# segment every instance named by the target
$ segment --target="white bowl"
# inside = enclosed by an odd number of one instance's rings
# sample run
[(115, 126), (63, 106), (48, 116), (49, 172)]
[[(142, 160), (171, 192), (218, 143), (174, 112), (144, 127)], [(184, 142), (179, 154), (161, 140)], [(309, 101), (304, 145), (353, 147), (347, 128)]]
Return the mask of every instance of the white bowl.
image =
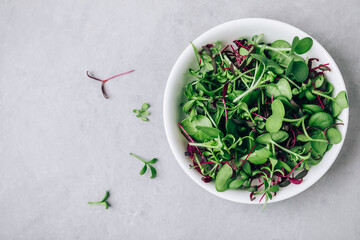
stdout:
[[(189, 164), (191, 164), (191, 159), (183, 155), (186, 150), (187, 142), (179, 130), (177, 123), (181, 121), (184, 117), (181, 110), (180, 104), (184, 99), (183, 93), (184, 87), (189, 80), (183, 75), (188, 73), (189, 67), (195, 63), (195, 56), (190, 43), (177, 60), (169, 76), (165, 91), (163, 110), (165, 130), (169, 144), (174, 155), (180, 165), (190, 178), (207, 191), (222, 198), (236, 202), (254, 204), (258, 203), (258, 200), (250, 201), (249, 192), (241, 190), (228, 190), (224, 192), (217, 192), (213, 183), (205, 183), (201, 180), (201, 176), (195, 169), (189, 169)], [(282, 22), (268, 19), (258, 18), (249, 18), (231, 21), (215, 27), (209, 30), (192, 42), (199, 49), (204, 45), (218, 41), (222, 42), (223, 44), (230, 43), (235, 39), (239, 37), (251, 37), (254, 35), (263, 33), (266, 42), (270, 42), (281, 39), (291, 42), (294, 36), (298, 36), (302, 38), (310, 36), (298, 28)], [(342, 147), (347, 130), (349, 114), (349, 107), (340, 114), (339, 118), (343, 120), (344, 126), (338, 126), (343, 138), (342, 142), (333, 146), (330, 151), (325, 154), (321, 162), (317, 166), (312, 166), (308, 174), (300, 185), (296, 185), (292, 184), (285, 188), (281, 188), (277, 195), (270, 202), (277, 202), (292, 197), (308, 188), (321, 178), (334, 162)], [(311, 50), (305, 56), (319, 58), (321, 63), (330, 63), (331, 71), (326, 73), (328, 81), (333, 84), (335, 93), (346, 89), (344, 81), (339, 69), (333, 59), (325, 49), (313, 38), (314, 42)], [(189, 41), (184, 38), (183, 42)]]

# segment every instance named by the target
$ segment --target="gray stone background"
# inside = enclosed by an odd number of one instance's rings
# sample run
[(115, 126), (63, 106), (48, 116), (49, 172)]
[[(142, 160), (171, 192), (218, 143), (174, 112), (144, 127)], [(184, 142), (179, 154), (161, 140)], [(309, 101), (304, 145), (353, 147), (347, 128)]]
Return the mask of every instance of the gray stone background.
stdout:
[[(57, 1), (1, 0), (0, 5), (0, 216), (0, 239), (359, 239), (360, 233), (359, 142), (359, 86), (360, 52), (359, 48), (360, 2), (347, 0), (290, 1), (272, 0), (176, 1), (172, 0), (142, 1), (105, 1), (65, 0)], [(268, 206), (265, 212), (260, 211), (262, 207), (239, 204), (220, 199), (201, 189), (178, 166), (169, 148), (163, 128), (162, 111), (163, 94), (168, 75), (177, 58), (189, 42), (210, 28), (227, 21), (247, 17), (265, 17), (287, 22), (307, 32), (320, 42), (335, 59), (346, 81), (351, 108), (349, 131), (343, 148), (337, 160), (325, 176), (309, 189), (296, 197)], [(158, 156), (158, 177), (154, 179), (138, 175), (143, 164), (129, 156), (129, 152), (134, 152), (147, 159)], [(134, 73), (113, 80), (107, 83), (110, 100), (103, 99), (100, 89), (100, 83), (87, 78), (85, 73), (88, 69), (99, 78), (105, 78), (135, 68)], [(151, 103), (150, 122), (145, 123), (135, 117), (131, 109), (140, 107), (143, 102)], [(87, 202), (101, 199), (108, 188), (111, 193), (109, 211), (99, 206), (89, 206)]]

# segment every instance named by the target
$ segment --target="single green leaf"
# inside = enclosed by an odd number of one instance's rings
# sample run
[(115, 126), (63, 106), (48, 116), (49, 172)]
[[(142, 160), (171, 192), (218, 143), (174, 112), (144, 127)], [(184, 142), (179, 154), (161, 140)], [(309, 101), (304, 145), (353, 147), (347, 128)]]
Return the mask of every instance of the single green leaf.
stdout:
[(305, 94), (306, 98), (310, 101), (314, 101), (316, 98), (316, 96), (311, 93), (311, 90), (310, 92), (307, 88), (307, 90), (305, 90)]
[(240, 179), (245, 180), (249, 179), (249, 175), (244, 171), (241, 170), (240, 173)]
[(155, 178), (157, 176), (157, 172), (155, 168), (153, 166), (149, 165), (149, 167), (151, 171), (151, 178)]
[(282, 118), (276, 115), (271, 115), (266, 121), (266, 130), (271, 133), (276, 132), (280, 130), (282, 126)]
[(318, 112), (311, 116), (309, 120), (309, 126), (312, 127), (318, 127), (322, 129), (325, 129), (331, 125), (332, 125), (334, 120), (333, 119), (331, 115), (325, 112)]
[(295, 176), (295, 179), (301, 179), (305, 177), (308, 173), (308, 170), (304, 170), (302, 171)]
[(276, 158), (270, 157), (269, 159), (272, 167), (275, 168), (276, 164), (277, 166), (278, 160)]
[(229, 185), (229, 188), (232, 189), (236, 189), (240, 187), (244, 184), (245, 180), (241, 179), (236, 179), (232, 181), (231, 181)]
[(313, 40), (309, 37), (304, 37), (306, 38), (301, 39), (296, 45), (294, 49), (294, 52), (301, 55), (309, 51), (311, 48), (313, 44)]
[(139, 118), (144, 121), (148, 121), (148, 118), (144, 117), (145, 116), (140, 116)]
[(276, 115), (280, 117), (281, 118), (283, 118), (285, 115), (285, 109), (281, 101), (277, 99), (276, 99), (272, 102), (271, 106), (271, 110), (272, 108), (273, 115)]
[(258, 150), (256, 150), (252, 153), (249, 155), (248, 160), (249, 161), (254, 164), (258, 164), (257, 165), (266, 163), (268, 159), (272, 154), (268, 149), (264, 148)]
[(270, 133), (271, 137), (274, 142), (280, 143), (286, 140), (287, 138), (288, 140), (289, 134), (287, 132), (283, 131), (278, 131), (276, 132)]
[(228, 121), (226, 121), (225, 125), (227, 133), (232, 134), (235, 138), (239, 138), (240, 137), (238, 131), (239, 126), (231, 119), (228, 119)]
[(242, 167), (246, 174), (251, 175), (251, 166), (249, 162), (247, 160), (243, 165)]
[(283, 96), (290, 100), (292, 99), (292, 93), (291, 88), (288, 81), (286, 79), (282, 78), (275, 84), (268, 84), (268, 85), (265, 90), (265, 94), (269, 97), (274, 96), (274, 98), (276, 98), (280, 96)]
[(245, 102), (241, 102), (239, 105), (239, 108), (244, 111), (247, 112), (249, 111), (247, 104)]
[(185, 113), (186, 113), (191, 109), (195, 102), (195, 100), (191, 100), (187, 102), (186, 102), (183, 107), (182, 111)]
[(150, 105), (149, 107), (149, 104), (145, 103), (142, 105), (141, 111), (147, 111), (145, 110), (149, 109)]
[(270, 187), (269, 190), (271, 192), (278, 192), (279, 190), (279, 185), (274, 185)]
[(276, 164), (276, 168), (280, 169), (284, 168), (287, 172), (291, 172), (292, 169), (291, 169), (289, 165), (282, 161), (278, 161), (277, 166)]
[(209, 140), (218, 137), (220, 134), (220, 136), (224, 136), (224, 135), (221, 131), (217, 129), (212, 127), (200, 126), (196, 126), (196, 129), (200, 131), (202, 135), (206, 135), (209, 137), (203, 136), (202, 137), (203, 139), (207, 138)]
[[(312, 155), (315, 152), (319, 154), (319, 155), (323, 155), (327, 149), (328, 143), (326, 142), (312, 141), (311, 143), (312, 151)], [(323, 132), (317, 130), (313, 136), (312, 134), (312, 138), (314, 139), (317, 139), (326, 140), (326, 138)]]
[(159, 160), (157, 158), (153, 158), (153, 159), (145, 163), (152, 164), (153, 164), (157, 162)]
[(265, 69), (270, 69), (274, 71), (274, 72), (278, 74), (282, 74), (284, 71), (278, 64), (271, 60), (261, 55), (257, 54), (251, 54), (255, 59), (263, 63), (265, 67)]
[[(281, 50), (268, 50), (269, 55), (270, 55), (273, 60), (277, 60), (278, 62), (283, 63), (288, 59), (282, 55), (279, 51), (282, 52)], [(291, 48), (291, 46), (287, 41), (281, 40), (275, 40), (271, 45), (272, 48), (284, 49)]]
[(294, 62), (294, 58), (292, 58), (286, 69), (285, 76), (289, 76), (291, 74), (293, 67)]
[(278, 99), (283, 103), (284, 107), (290, 108), (296, 110), (299, 108), (295, 105), (292, 105), (288, 99), (286, 97), (282, 96), (278, 96), (278, 97), (275, 98)]
[(302, 107), (304, 109), (310, 110), (313, 113), (321, 112), (325, 111), (318, 105), (312, 104), (303, 104)]
[(331, 105), (332, 107), (332, 115), (333, 117), (337, 117), (342, 111), (344, 109), (348, 107), (348, 103), (346, 93), (345, 91), (342, 91), (338, 93)]
[(342, 138), (341, 134), (339, 130), (335, 128), (331, 128), (326, 131), (326, 133), (327, 137), (331, 145), (332, 144), (337, 144), (341, 142)]
[(224, 164), (220, 169), (217, 174), (215, 180), (215, 187), (218, 192), (222, 192), (228, 189), (230, 184), (231, 178), (233, 174), (233, 170), (228, 164)]
[(260, 136), (256, 138), (256, 142), (263, 144), (265, 144), (265, 145), (270, 143), (270, 140), (272, 140), (275, 142), (280, 143), (286, 140), (289, 136), (290, 135), (286, 132), (284, 131), (277, 131), (279, 132), (269, 133), (261, 134)]
[(145, 174), (145, 173), (147, 169), (147, 165), (145, 164), (143, 168), (141, 169), (140, 174), (141, 175)]
[(241, 46), (239, 53), (240, 55), (245, 56), (249, 55), (249, 51), (246, 49), (242, 47)]
[(303, 142), (307, 142), (311, 140), (310, 138), (303, 134), (299, 134), (296, 136), (296, 140)]
[(291, 46), (292, 44), (290, 54), (292, 54), (295, 50), (296, 47), (300, 40), (298, 36), (295, 36), (293, 40)]
[(189, 135), (199, 141), (203, 141), (208, 139), (209, 137), (210, 136), (200, 133), (202, 132), (197, 129), (198, 126), (208, 127), (212, 127), (212, 124), (210, 120), (206, 117), (202, 115), (197, 115), (193, 117), (192, 121), (191, 122), (189, 118), (184, 119), (181, 123), (182, 126)]
[(301, 61), (294, 61), (292, 65), (291, 73), (293, 74), (296, 80), (296, 81), (300, 82), (304, 82), (308, 77), (309, 73), (309, 70), (305, 62)]
[(287, 186), (291, 184), (289, 183), (291, 183), (288, 179), (284, 181), (279, 183), (278, 185), (281, 187), (287, 187)]
[(316, 88), (321, 88), (321, 87), (325, 81), (325, 77), (323, 75), (319, 75), (319, 77), (318, 75), (314, 81), (315, 87)]
[(269, 144), (271, 139), (271, 137), (270, 133), (264, 133), (266, 134), (261, 134), (261, 135), (257, 137), (255, 141), (261, 144)]

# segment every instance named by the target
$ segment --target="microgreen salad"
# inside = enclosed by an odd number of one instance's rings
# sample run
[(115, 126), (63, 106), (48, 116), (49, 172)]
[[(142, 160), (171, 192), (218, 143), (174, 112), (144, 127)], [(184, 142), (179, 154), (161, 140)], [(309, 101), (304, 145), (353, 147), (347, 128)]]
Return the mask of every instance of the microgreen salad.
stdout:
[(182, 111), (188, 116), (178, 124), (181, 132), (189, 143), (185, 155), (192, 159), (192, 167), (200, 173), (204, 182), (215, 181), (216, 190), (222, 192), (231, 189), (242, 189), (250, 192), (252, 202), (258, 194), (260, 203), (265, 196), (265, 203), (274, 197), (280, 189), (291, 184), (301, 184), (311, 166), (319, 163), (324, 155), (333, 145), (341, 142), (342, 136), (337, 127), (344, 124), (338, 122), (338, 116), (348, 105), (346, 92), (342, 91), (333, 97), (333, 85), (327, 81), (325, 72), (331, 70), (327, 63), (314, 66), (320, 59), (312, 58), (304, 59), (301, 55), (307, 53), (313, 45), (313, 40), (308, 37), (301, 39), (295, 36), (291, 44), (283, 40), (278, 40), (272, 43), (265, 43), (262, 35), (256, 35), (251, 38), (242, 37), (223, 47), (219, 42), (205, 45), (199, 50), (192, 44), (198, 67), (188, 70), (194, 80), (186, 85), (184, 94), (188, 100), (182, 104)]

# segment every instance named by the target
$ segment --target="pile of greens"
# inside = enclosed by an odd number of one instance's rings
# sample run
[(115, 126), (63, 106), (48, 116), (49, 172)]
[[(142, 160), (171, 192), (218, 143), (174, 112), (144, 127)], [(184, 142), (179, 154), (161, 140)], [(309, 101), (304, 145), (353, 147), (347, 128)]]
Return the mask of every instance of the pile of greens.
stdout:
[(215, 181), (215, 188), (220, 192), (230, 189), (242, 189), (250, 192), (250, 199), (254, 200), (256, 195), (261, 195), (260, 203), (265, 196), (265, 203), (276, 195), (280, 188), (293, 184), (301, 184), (311, 166), (319, 163), (324, 155), (333, 145), (341, 142), (342, 138), (337, 126), (343, 123), (337, 123), (337, 117), (343, 109), (348, 107), (346, 94), (343, 90), (333, 97), (333, 85), (327, 81), (324, 72), (330, 71), (329, 64), (322, 64), (314, 67), (313, 63), (320, 60), (315, 58), (305, 59), (299, 56), (309, 51), (314, 41), (308, 37), (301, 39), (295, 37), (291, 44), (283, 40), (278, 40), (270, 44), (265, 43), (261, 34), (250, 38), (239, 38), (223, 48), (219, 42), (205, 45), (200, 51), (193, 46), (199, 69), (189, 69), (189, 73), (195, 79), (187, 85), (184, 91), (187, 100), (181, 107), (188, 117), (179, 123), (180, 130), (189, 142), (185, 155), (189, 156), (193, 163), (191, 167), (200, 173), (204, 182)]

